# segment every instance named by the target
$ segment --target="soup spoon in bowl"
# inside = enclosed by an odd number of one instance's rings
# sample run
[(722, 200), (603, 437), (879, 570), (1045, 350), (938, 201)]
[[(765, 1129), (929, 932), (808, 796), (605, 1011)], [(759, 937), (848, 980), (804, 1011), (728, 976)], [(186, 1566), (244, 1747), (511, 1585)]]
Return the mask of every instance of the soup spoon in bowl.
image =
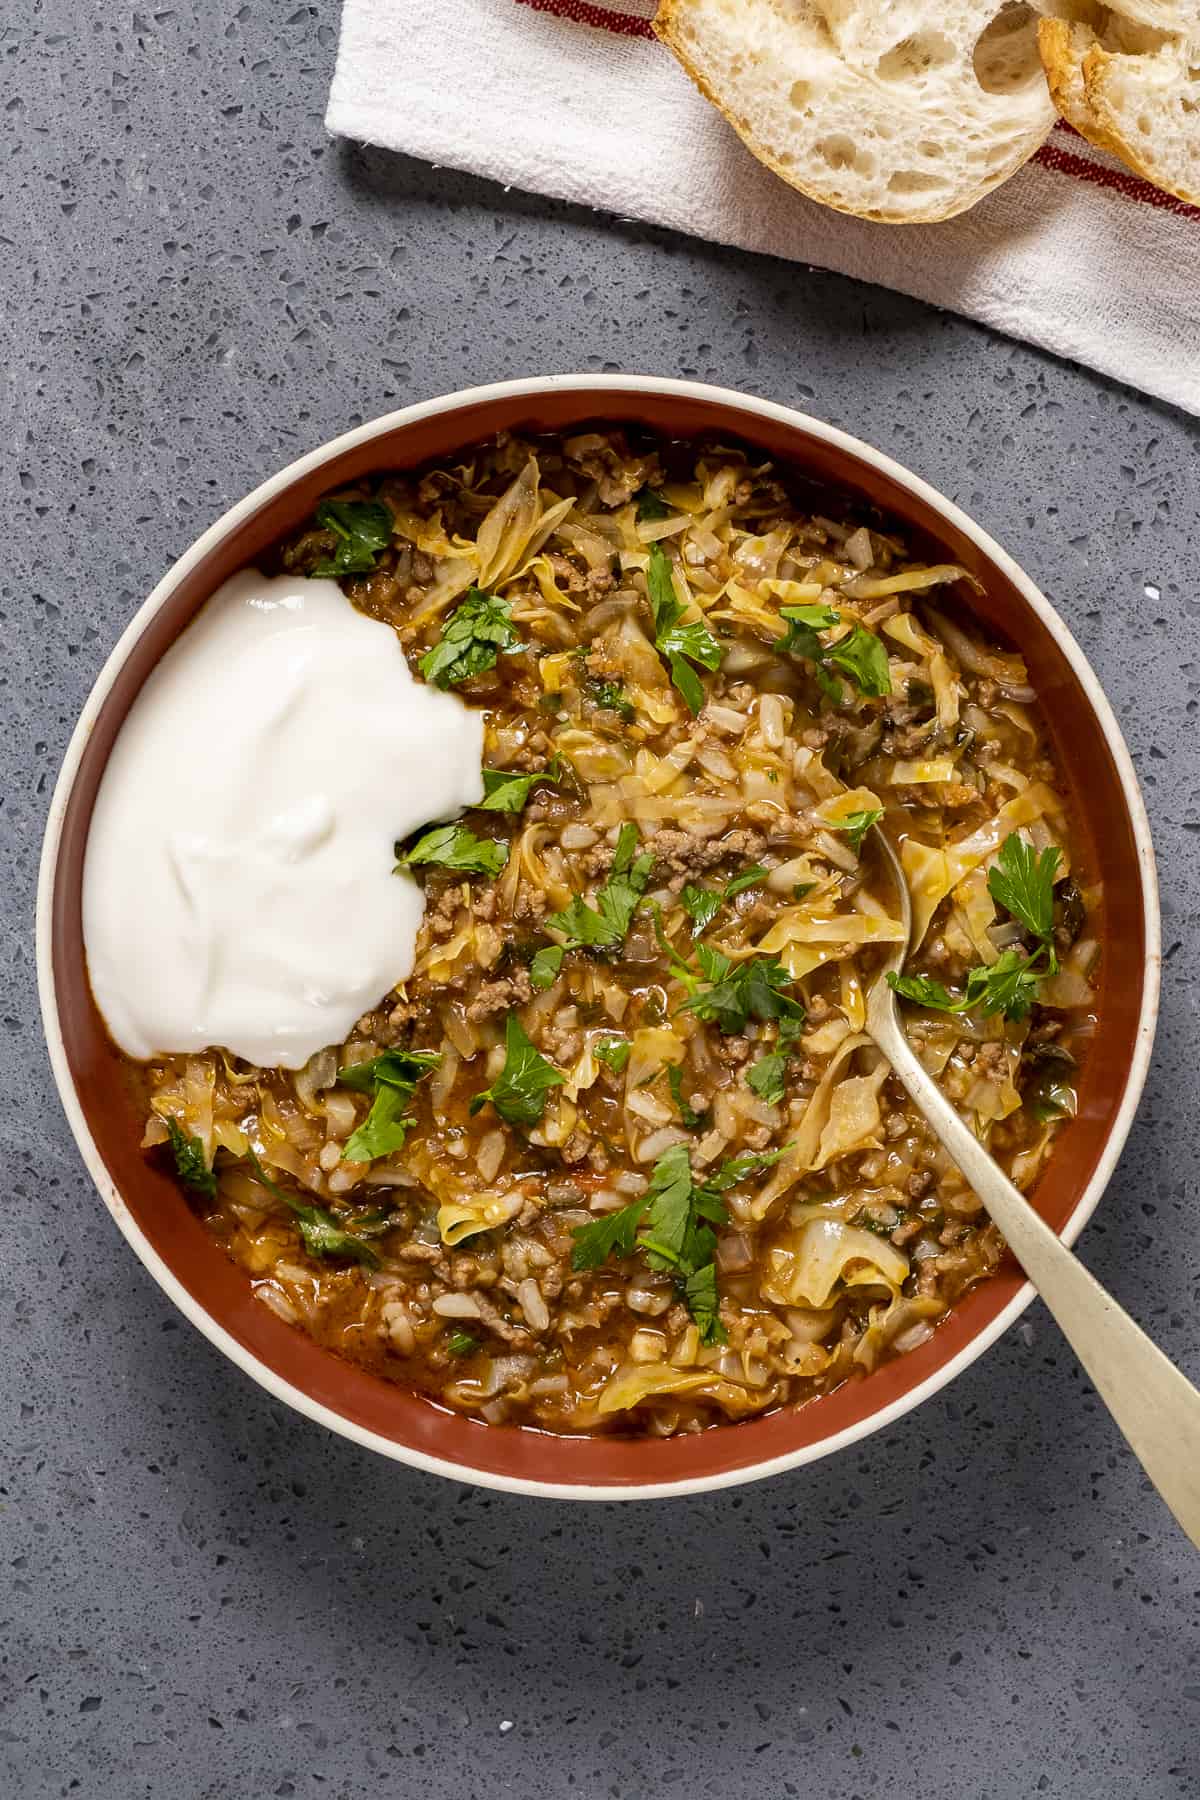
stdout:
[(1200, 1549), (1200, 1394), (1069, 1250), (1002, 1171), (923, 1066), (908, 1043), (888, 974), (900, 974), (910, 947), (913, 920), (909, 890), (899, 859), (883, 831), (872, 832), (894, 877), (905, 935), (879, 972), (868, 994), (866, 1030), (981, 1202), (1060, 1327), (1156, 1489), (1194, 1545)]

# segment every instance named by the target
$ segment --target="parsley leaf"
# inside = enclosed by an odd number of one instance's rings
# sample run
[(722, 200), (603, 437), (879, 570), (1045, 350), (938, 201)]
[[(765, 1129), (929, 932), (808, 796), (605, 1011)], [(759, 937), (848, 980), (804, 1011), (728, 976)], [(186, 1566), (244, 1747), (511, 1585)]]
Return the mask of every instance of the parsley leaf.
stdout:
[(716, 1235), (711, 1226), (725, 1223), (728, 1216), (722, 1194), (757, 1169), (778, 1161), (785, 1151), (748, 1155), (728, 1160), (701, 1184), (694, 1177), (686, 1144), (676, 1144), (656, 1161), (646, 1194), (619, 1210), (575, 1231), (571, 1265), (577, 1270), (596, 1268), (612, 1255), (626, 1257), (638, 1249), (654, 1269), (669, 1271), (706, 1345), (728, 1341), (719, 1318), (715, 1262)]
[[(693, 1239), (701, 1228), (693, 1202), (694, 1183), (687, 1146), (681, 1143), (670, 1147), (655, 1163), (646, 1197), (648, 1211), (646, 1235), (638, 1241), (652, 1266), (661, 1269), (678, 1269), (683, 1262), (697, 1260), (688, 1255), (689, 1248), (712, 1251), (705, 1238), (697, 1247)], [(709, 1260), (705, 1255), (698, 1261)]]
[(618, 1076), (624, 1073), (631, 1055), (631, 1045), (628, 1040), (612, 1036), (594, 1045), (594, 1055)]
[(482, 771), (485, 796), (477, 809), (519, 814), (527, 802), (532, 787), (541, 781), (554, 785), (559, 781), (561, 769), (557, 758), (553, 758), (546, 768), (528, 775), (486, 768)]
[(791, 1147), (787, 1145), (777, 1151), (748, 1153), (724, 1161), (715, 1173), (707, 1177), (704, 1190), (718, 1196), (726, 1190), (744, 1181), (752, 1174), (778, 1163)]
[(1037, 998), (1039, 983), (1045, 971), (1035, 970), (1036, 957), (1026, 958), (1012, 948), (1004, 951), (994, 965), (972, 969), (968, 975), (964, 999), (964, 1010), (979, 1010), (986, 1018), (1001, 1012), (1008, 1020), (1019, 1021), (1026, 1017)]
[(817, 603), (782, 607), (779, 614), (788, 627), (784, 636), (774, 642), (773, 649), (782, 654), (795, 654), (820, 665), (826, 650), (817, 632), (836, 626), (839, 622), (839, 614), (827, 605)]
[(782, 990), (793, 985), (792, 977), (775, 957), (755, 957), (735, 966), (718, 952), (701, 944), (698, 948), (697, 959), (708, 988), (692, 994), (682, 1007), (706, 1022), (715, 1023), (724, 1034), (742, 1033), (749, 1019), (791, 1021), (798, 1027), (805, 1021), (804, 1007)]
[(587, 682), (587, 694), (592, 704), (598, 708), (615, 711), (624, 723), (632, 723), (636, 717), (636, 708), (629, 699), (622, 685), (613, 681), (592, 678)]
[(623, 943), (648, 882), (654, 861), (652, 853), (646, 852), (634, 859), (633, 853), (638, 841), (637, 826), (627, 821), (620, 829), (610, 875), (597, 891), (594, 909), (578, 896), (562, 911), (548, 915), (545, 922), (548, 927), (563, 933), (567, 940), (565, 949), (587, 948), (614, 949)]
[(718, 1294), (715, 1262), (709, 1261), (686, 1276), (683, 1285), (683, 1299), (699, 1330), (701, 1342), (708, 1345), (728, 1342), (728, 1336), (718, 1316)]
[(699, 936), (715, 918), (722, 904), (765, 880), (770, 871), (764, 865), (756, 864), (729, 880), (719, 893), (696, 883), (686, 883), (680, 895), (680, 903), (693, 921), (693, 936)]
[(311, 570), (313, 576), (339, 578), (346, 575), (367, 573), (373, 571), (379, 553), (388, 547), (392, 538), (393, 516), (387, 505), (382, 502), (332, 499), (321, 501), (316, 510), (316, 522), (319, 527), (333, 533), (336, 539), (333, 556), (318, 562)]
[(470, 1112), (473, 1116), (490, 1100), (496, 1112), (508, 1123), (529, 1128), (542, 1119), (550, 1089), (563, 1083), (566, 1077), (538, 1052), (517, 1016), (510, 1012), (506, 1022), (506, 1060), (498, 1078), (490, 1087), (476, 1094), (470, 1102)]
[(682, 1089), (683, 1073), (681, 1066), (676, 1064), (668, 1064), (667, 1069), (668, 1083), (673, 1101), (682, 1123), (689, 1130), (701, 1129), (708, 1120), (708, 1111), (697, 1112), (684, 1098)]
[(561, 946), (547, 944), (537, 951), (529, 965), (531, 983), (536, 991), (543, 991), (552, 986), (560, 973), (565, 953)]
[(834, 821), (827, 821), (828, 829), (845, 833), (851, 848), (856, 854), (860, 851), (867, 832), (883, 818), (884, 814), (882, 807), (864, 810), (853, 811)]
[(378, 1268), (380, 1260), (372, 1246), (354, 1233), (341, 1227), (334, 1216), (321, 1208), (290, 1201), (289, 1205), (296, 1219), (305, 1248), (313, 1255), (349, 1257), (371, 1268)]
[(659, 544), (651, 547), (646, 576), (654, 623), (656, 646), (668, 663), (673, 681), (691, 712), (697, 715), (704, 703), (704, 687), (691, 665), (695, 663), (710, 671), (716, 670), (722, 658), (721, 646), (702, 622), (681, 623), (684, 608), (676, 596), (670, 560)]
[(635, 496), (637, 507), (636, 516), (639, 523), (662, 520), (671, 516), (670, 509), (659, 493), (648, 485), (643, 485)]
[(925, 975), (899, 975), (889, 971), (886, 978), (889, 986), (900, 996), (929, 1009), (954, 1012), (963, 1010), (962, 1000), (949, 992), (944, 985), (933, 978)]
[(422, 1077), (440, 1064), (441, 1054), (436, 1051), (412, 1051), (401, 1049), (390, 1049), (372, 1059), (343, 1067), (338, 1073), (337, 1084), (361, 1092), (373, 1092), (381, 1084), (412, 1089)]
[(369, 1162), (402, 1149), (416, 1121), (409, 1109), (413, 1096), (413, 1089), (384, 1083), (377, 1088), (371, 1108), (365, 1119), (343, 1146), (342, 1159), (351, 1162)]
[(648, 1203), (648, 1196), (643, 1196), (575, 1231), (572, 1253), (572, 1268), (577, 1271), (592, 1269), (606, 1262), (612, 1255), (627, 1256), (633, 1253), (636, 1232)]
[(845, 637), (825, 650), (824, 661), (851, 677), (864, 696), (881, 697), (890, 694), (892, 690), (887, 652), (882, 640), (857, 622)]
[(716, 916), (722, 906), (722, 895), (698, 884), (688, 883), (683, 887), (679, 900), (693, 922), (693, 936), (700, 935)]
[(504, 869), (509, 855), (509, 845), (501, 840), (479, 838), (463, 825), (451, 824), (434, 827), (423, 833), (409, 850), (403, 852), (397, 847), (398, 860), (396, 872), (415, 865), (436, 865), (455, 871), (484, 874), (494, 878)]
[(1053, 932), (1054, 885), (1061, 856), (1059, 848), (1052, 846), (1039, 853), (1017, 833), (1012, 833), (1005, 840), (993, 865), (988, 871), (988, 887), (991, 898), (1028, 929), (1039, 942), (1049, 946)]
[(769, 872), (765, 865), (757, 864), (750, 867), (726, 883), (723, 892), (723, 897), (727, 901), (765, 880)]
[(778, 652), (799, 655), (812, 662), (817, 680), (823, 691), (837, 705), (843, 698), (841, 684), (828, 673), (831, 667), (849, 676), (865, 696), (882, 697), (892, 691), (887, 652), (881, 638), (857, 623), (852, 624), (849, 632), (833, 645), (826, 645), (817, 634), (840, 624), (841, 616), (833, 608), (819, 603), (803, 606), (782, 607), (779, 613), (789, 629), (773, 646)]
[(769, 1105), (777, 1105), (783, 1100), (786, 1089), (785, 1076), (787, 1057), (783, 1051), (776, 1051), (759, 1059), (747, 1073), (747, 1083), (751, 1090)]
[(1037, 998), (1039, 984), (1048, 970), (1036, 967), (1043, 950), (1028, 958), (1011, 948), (1004, 951), (995, 963), (974, 968), (968, 974), (964, 994), (954, 996), (939, 982), (928, 976), (887, 975), (888, 984), (901, 996), (927, 1008), (952, 1013), (978, 1011), (986, 1018), (1001, 1012), (1008, 1020), (1019, 1021), (1026, 1017)]
[(200, 1138), (184, 1131), (174, 1118), (167, 1118), (165, 1122), (178, 1176), (184, 1185), (212, 1199), (217, 1195), (215, 1174), (208, 1164)]
[(256, 1152), (251, 1147), (246, 1154), (256, 1181), (290, 1210), (295, 1217), (304, 1246), (312, 1255), (345, 1256), (357, 1260), (369, 1267), (378, 1267), (380, 1259), (372, 1247), (359, 1236), (344, 1229), (333, 1214), (322, 1208), (304, 1203), (290, 1195), (268, 1176)]
[(338, 1084), (356, 1091), (374, 1094), (373, 1103), (367, 1117), (346, 1142), (342, 1152), (342, 1160), (359, 1162), (372, 1161), (402, 1148), (416, 1120), (409, 1110), (418, 1081), (441, 1062), (440, 1052), (393, 1049), (365, 1062), (345, 1067), (339, 1071)]
[(468, 1356), (480, 1347), (480, 1341), (470, 1334), (462, 1330), (453, 1332), (447, 1341), (446, 1347), (450, 1354), (456, 1357), (461, 1358)]
[(422, 656), (418, 666), (426, 680), (444, 688), (480, 674), (494, 667), (499, 653), (524, 647), (524, 642), (512, 623), (510, 603), (472, 586), (464, 599), (447, 621), (441, 640)]

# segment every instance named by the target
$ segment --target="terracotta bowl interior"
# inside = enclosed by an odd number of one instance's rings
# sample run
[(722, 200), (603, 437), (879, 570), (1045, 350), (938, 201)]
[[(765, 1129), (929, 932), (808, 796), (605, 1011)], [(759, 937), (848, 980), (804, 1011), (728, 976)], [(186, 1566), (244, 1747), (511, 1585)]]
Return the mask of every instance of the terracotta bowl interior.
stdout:
[(506, 1480), (614, 1488), (720, 1477), (810, 1447), (868, 1420), (941, 1370), (1002, 1312), (1022, 1285), (1015, 1264), (969, 1296), (921, 1348), (806, 1408), (677, 1440), (570, 1439), (475, 1424), (335, 1358), (253, 1300), (246, 1278), (209, 1239), (170, 1178), (139, 1151), (140, 1127), (89, 991), (82, 949), (80, 899), (83, 852), (98, 780), (123, 717), (152, 666), (217, 586), (303, 520), (322, 493), (377, 469), (413, 467), (504, 429), (560, 430), (598, 415), (681, 438), (717, 432), (758, 447), (807, 479), (876, 505), (931, 556), (960, 562), (983, 582), (986, 596), (971, 602), (977, 616), (1024, 652), (1075, 800), (1092, 871), (1104, 883), (1102, 1028), (1086, 1067), (1078, 1118), (1065, 1130), (1035, 1195), (1039, 1211), (1061, 1230), (1096, 1167), (1117, 1112), (1134, 1052), (1147, 951), (1137, 850), (1119, 775), (1100, 725), (1061, 648), (1006, 574), (932, 507), (885, 473), (803, 429), (699, 397), (561, 389), (534, 396), (494, 396), (405, 425), (344, 451), (261, 505), (189, 571), (145, 630), (116, 679), (84, 751), (67, 809), (52, 902), (52, 967), (67, 1061), (87, 1125), (110, 1176), (142, 1233), (194, 1300), (265, 1368), (355, 1425), (452, 1466)]

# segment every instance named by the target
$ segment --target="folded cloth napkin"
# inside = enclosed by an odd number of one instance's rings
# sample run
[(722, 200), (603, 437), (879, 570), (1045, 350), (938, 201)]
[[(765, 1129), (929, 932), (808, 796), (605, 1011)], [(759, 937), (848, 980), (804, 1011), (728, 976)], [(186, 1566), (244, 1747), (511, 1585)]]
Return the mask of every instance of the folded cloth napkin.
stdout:
[(759, 164), (651, 33), (654, 0), (344, 0), (339, 52), (326, 121), (331, 132), (493, 178), (499, 182), (881, 284), (974, 318), (1200, 414), (1200, 211), (1161, 193), (1061, 125), (1027, 168), (966, 214), (936, 226), (883, 227), (810, 203)]

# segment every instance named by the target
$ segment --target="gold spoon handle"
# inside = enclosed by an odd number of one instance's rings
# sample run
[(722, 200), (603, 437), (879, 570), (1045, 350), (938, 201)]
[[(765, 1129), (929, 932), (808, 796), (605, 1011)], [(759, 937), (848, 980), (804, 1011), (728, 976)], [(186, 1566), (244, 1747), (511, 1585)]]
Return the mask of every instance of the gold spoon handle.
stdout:
[[(988, 1212), (1055, 1319), (1158, 1492), (1194, 1545), (1200, 1549), (1200, 1393), (1093, 1277), (1010, 1182), (919, 1061), (908, 1043), (885, 972), (875, 981), (868, 998), (867, 1031)], [(908, 914), (907, 891), (891, 845), (877, 832), (894, 867)]]
[(1200, 1548), (1200, 1393), (1068, 1249), (1003, 1173), (917, 1060), (894, 1018), (891, 1029), (868, 1017), (868, 1029), (898, 1077), (987, 1210), (1048, 1307), (1154, 1485), (1193, 1544)]

